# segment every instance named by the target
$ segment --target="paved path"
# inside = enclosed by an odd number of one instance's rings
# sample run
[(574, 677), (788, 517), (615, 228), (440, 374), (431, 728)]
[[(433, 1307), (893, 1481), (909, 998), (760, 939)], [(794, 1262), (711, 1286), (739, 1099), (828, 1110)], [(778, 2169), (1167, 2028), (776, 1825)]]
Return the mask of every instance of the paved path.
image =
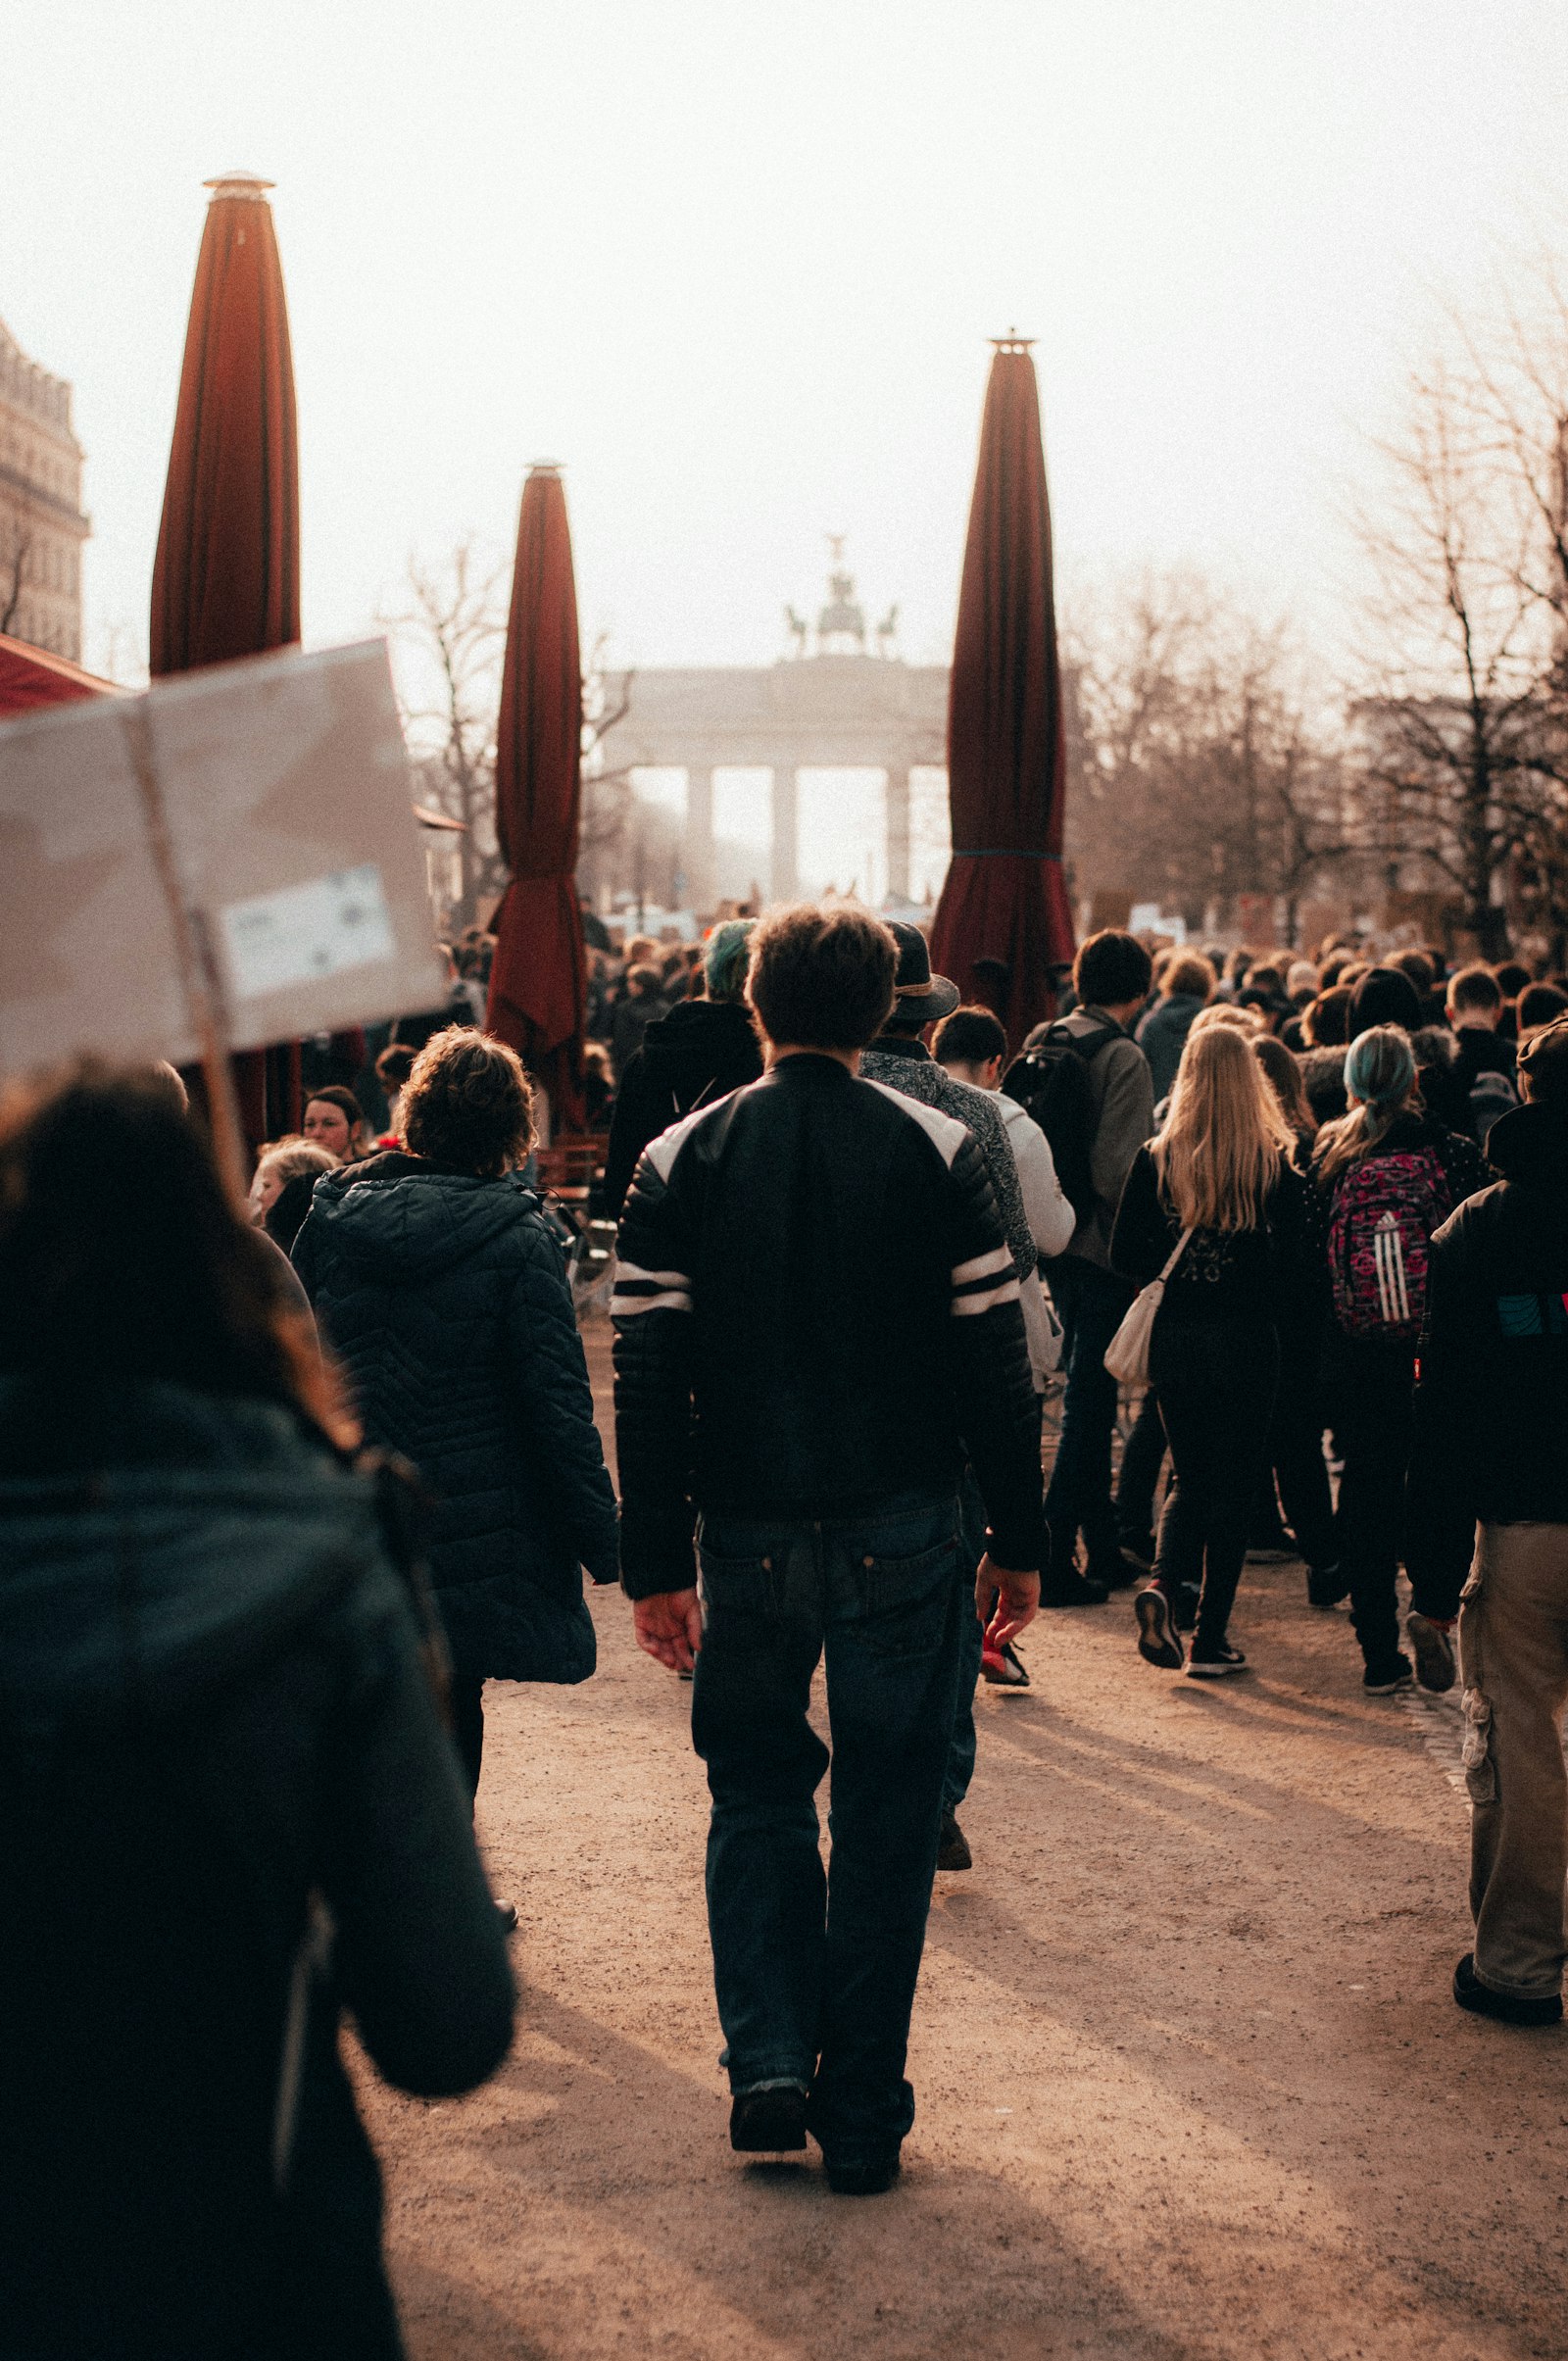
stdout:
[(646, 2354), (692, 2361), (1032, 2361), (1058, 2355), (1484, 2361), (1568, 2355), (1568, 2034), (1514, 2032), (1461, 2016), (1446, 1997), (1453, 1957), (1464, 1947), (1464, 1800), (1449, 1782), (1451, 1714), (1364, 1697), (1346, 1619), (1308, 1611), (1300, 1568), (1249, 1569), (1236, 1621), (1256, 1675), (1207, 1687), (1153, 1673), (1135, 1657), (1128, 1603), (1046, 1618), (1024, 1645), (1037, 1686), (982, 1698), (980, 1768), (965, 1821), (976, 1868), (939, 1881), (910, 2058), (919, 2111), (901, 2188), (877, 2201), (834, 2200), (815, 2167), (745, 2167), (729, 2153), (701, 1897), (705, 1791), (685, 1731), (689, 1692), (632, 1650), (625, 1602), (600, 1595), (601, 1675), (579, 1691), (493, 1689), (480, 1822), (498, 1888), (519, 1897), (524, 2024), (509, 2066), (470, 2101), (427, 2107), (370, 2089), (366, 2101), (388, 2173), (389, 2241), (415, 2361), (511, 2361)]

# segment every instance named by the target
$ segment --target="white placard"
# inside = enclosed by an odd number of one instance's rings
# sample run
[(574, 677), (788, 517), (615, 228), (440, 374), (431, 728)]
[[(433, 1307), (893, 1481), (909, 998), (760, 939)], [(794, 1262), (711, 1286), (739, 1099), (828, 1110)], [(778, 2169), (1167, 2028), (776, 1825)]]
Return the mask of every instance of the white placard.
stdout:
[(219, 915), (234, 996), (241, 1001), (393, 957), (396, 946), (379, 866), (367, 863), (221, 907)]
[[(436, 955), (421, 847), (410, 807), (406, 758), (384, 645), (302, 652), (289, 650), (159, 682), (140, 700), (107, 697), (0, 724), (0, 1075), (51, 1063), (84, 1050), (115, 1058), (189, 1061), (200, 1053), (168, 898), (172, 880), (195, 932), (210, 939), (224, 991), (229, 1047), (243, 1051), (437, 1006), (447, 986), (446, 965)], [(149, 782), (162, 826), (150, 827)]]

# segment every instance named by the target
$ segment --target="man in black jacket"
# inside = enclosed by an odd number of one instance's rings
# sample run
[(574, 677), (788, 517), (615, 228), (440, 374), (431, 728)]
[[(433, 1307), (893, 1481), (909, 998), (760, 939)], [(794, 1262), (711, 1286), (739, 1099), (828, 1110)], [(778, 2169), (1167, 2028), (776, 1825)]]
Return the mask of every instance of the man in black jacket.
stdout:
[(1464, 1203), (1433, 1240), (1415, 1402), (1415, 1439), (1407, 1485), (1405, 1555), (1413, 1592), (1412, 1639), (1428, 1685), (1446, 1686), (1453, 1676), (1446, 1637), (1459, 1608), (1467, 1726), (1466, 1778), (1473, 1803), (1471, 1893), (1476, 1943), (1455, 1969), (1454, 1996), (1461, 2006), (1518, 2024), (1553, 2023), (1562, 2016), (1568, 1808), (1561, 1727), (1568, 1697), (1568, 1018), (1558, 1020), (1522, 1049), (1518, 1065), (1527, 1103), (1492, 1125), (1486, 1152), (1502, 1180)]
[(620, 1079), (611, 1128), (604, 1182), (604, 1197), (609, 1218), (618, 1220), (638, 1158), (649, 1142), (688, 1113), (760, 1077), (762, 1055), (743, 997), (752, 920), (728, 920), (713, 929), (704, 955), (705, 999), (682, 1002), (647, 1027), (641, 1048), (631, 1057)]
[[(765, 1078), (663, 1133), (640, 1162), (621, 1225), (614, 1312), (623, 1584), (634, 1600), (638, 1644), (672, 1669), (696, 1665), (693, 1737), (712, 1793), (707, 1898), (732, 2093), (731, 2143), (742, 2151), (800, 2149), (812, 2130), (837, 2190), (869, 2194), (890, 2186), (914, 2110), (904, 2062), (937, 1852), (943, 1773), (954, 1723), (963, 1596), (956, 1494), (966, 1454), (974, 1465), (990, 1523), (975, 1595), (999, 1645), (1026, 1628), (1038, 1605), (1042, 1536), (1040, 1457), (1018, 1285), (974, 1138), (952, 1119), (856, 1074), (859, 1055), (893, 1005), (896, 947), (887, 929), (863, 912), (794, 908), (764, 921), (754, 941), (748, 994), (769, 1048)], [(814, 1795), (830, 1757), (807, 1718), (813, 1670), (825, 1652), (834, 1746), (831, 1880), (823, 1878)], [(702, 1596), (692, 1582), (697, 1515)]]

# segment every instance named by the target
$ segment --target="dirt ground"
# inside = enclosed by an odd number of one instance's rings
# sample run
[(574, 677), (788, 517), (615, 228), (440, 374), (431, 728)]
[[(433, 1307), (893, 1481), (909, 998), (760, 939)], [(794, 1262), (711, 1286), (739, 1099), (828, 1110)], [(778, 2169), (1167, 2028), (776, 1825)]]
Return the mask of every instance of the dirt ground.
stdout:
[(1452, 1961), (1467, 1944), (1464, 1800), (1453, 1785), (1446, 1722), (1429, 1708), (1365, 1698), (1347, 1620), (1307, 1609), (1300, 1567), (1248, 1568), (1234, 1628), (1257, 1669), (1246, 1680), (1204, 1686), (1152, 1671), (1136, 1657), (1130, 1604), (1045, 1615), (1023, 1644), (1035, 1684), (1028, 1693), (981, 1693), (979, 1768), (964, 1818), (976, 1866), (938, 1881), (910, 2051), (918, 2112), (900, 2186), (877, 2200), (833, 2198), (816, 2163), (748, 2166), (730, 2153), (702, 1897), (706, 1791), (687, 1737), (689, 1691), (636, 1652), (619, 1594), (596, 1595), (602, 1670), (580, 1690), (492, 1687), (480, 1826), (496, 1888), (518, 1898), (522, 2018), (513, 2057), (489, 2087), (465, 2102), (427, 2106), (368, 2087), (365, 2103), (387, 2173), (388, 2245), (415, 2361), (560, 2361), (644, 2353), (681, 2361), (1029, 2361), (1060, 2355), (1486, 2361), (1568, 2354), (1568, 2032), (1518, 2032), (1461, 2015), (1447, 1996)]

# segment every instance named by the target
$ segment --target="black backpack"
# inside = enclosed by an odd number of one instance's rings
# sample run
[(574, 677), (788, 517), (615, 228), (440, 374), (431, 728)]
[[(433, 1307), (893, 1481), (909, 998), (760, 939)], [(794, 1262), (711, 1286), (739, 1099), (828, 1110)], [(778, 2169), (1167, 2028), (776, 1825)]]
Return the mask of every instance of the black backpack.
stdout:
[(1080, 1220), (1088, 1215), (1095, 1205), (1091, 1161), (1096, 1123), (1089, 1069), (1102, 1050), (1111, 1041), (1123, 1037), (1120, 1028), (1106, 1023), (1081, 1035), (1060, 1020), (1051, 1025), (1040, 1043), (1013, 1059), (1002, 1088), (1024, 1108), (1048, 1138), (1060, 1184)]

